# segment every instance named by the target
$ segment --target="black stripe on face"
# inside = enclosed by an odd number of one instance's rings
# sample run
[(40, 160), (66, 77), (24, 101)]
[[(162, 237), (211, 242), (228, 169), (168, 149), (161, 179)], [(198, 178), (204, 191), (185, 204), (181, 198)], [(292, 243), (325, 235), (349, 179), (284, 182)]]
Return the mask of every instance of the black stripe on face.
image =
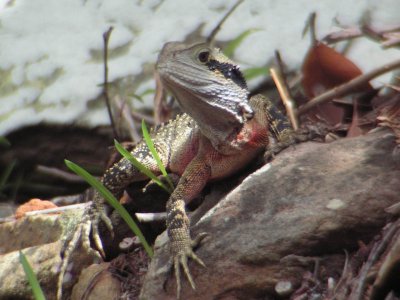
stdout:
[(243, 75), (237, 66), (227, 63), (221, 63), (215, 60), (210, 59), (210, 61), (206, 63), (206, 64), (211, 71), (217, 70), (221, 72), (224, 76), (225, 78), (230, 79), (234, 82), (240, 87), (247, 90), (247, 84), (245, 79)]

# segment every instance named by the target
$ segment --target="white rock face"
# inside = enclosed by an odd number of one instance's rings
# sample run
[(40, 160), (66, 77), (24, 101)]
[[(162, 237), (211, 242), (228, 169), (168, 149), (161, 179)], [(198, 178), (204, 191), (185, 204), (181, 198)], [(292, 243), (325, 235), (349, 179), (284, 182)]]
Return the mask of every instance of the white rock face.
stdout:
[[(109, 81), (127, 78), (135, 94), (154, 87), (152, 76), (152, 67), (163, 44), (172, 40), (182, 40), (205, 23), (199, 32), (202, 36), (206, 36), (235, 1), (211, 0), (194, 1), (176, 0), (154, 1), (112, 0), (0, 0), (0, 136), (18, 128), (42, 122), (93, 125), (105, 124), (109, 122), (103, 101), (98, 99), (103, 78), (102, 50), (103, 46), (102, 34), (111, 26), (115, 27), (110, 39)], [(217, 38), (222, 41), (233, 39), (246, 30), (252, 28), (262, 29), (247, 38), (237, 50), (234, 59), (244, 67), (261, 66), (267, 62), (275, 49), (279, 49), (287, 63), (294, 67), (301, 63), (309, 44), (309, 38), (302, 38), (301, 33), (309, 12), (318, 11), (317, 28), (320, 37), (335, 29), (334, 18), (346, 25), (356, 24), (365, 10), (370, 8), (375, 24), (393, 25), (397, 22), (398, 0), (377, 0), (363, 1), (331, 0), (320, 1), (306, 0), (253, 0), (244, 2), (225, 23)], [(364, 39), (353, 47), (349, 55), (364, 71), (395, 59), (399, 52), (394, 50), (382, 50), (377, 44)], [(147, 106), (151, 104), (152, 95), (146, 97)], [(133, 105), (139, 105), (136, 100)]]

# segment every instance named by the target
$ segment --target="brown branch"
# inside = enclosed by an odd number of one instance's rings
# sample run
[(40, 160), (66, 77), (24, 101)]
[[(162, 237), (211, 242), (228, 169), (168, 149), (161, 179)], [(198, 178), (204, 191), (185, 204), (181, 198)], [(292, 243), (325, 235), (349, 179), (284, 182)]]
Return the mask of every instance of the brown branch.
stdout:
[(206, 43), (212, 46), (214, 42), (216, 34), (218, 33), (221, 28), (221, 27), (223, 24), (227, 19), (234, 11), (244, 0), (238, 0), (234, 6), (230, 9), (220, 21), (217, 25), (212, 31), (208, 37), (206, 41)]
[(106, 104), (111, 124), (114, 136), (115, 139), (119, 140), (119, 136), (117, 131), (116, 128), (112, 113), (111, 108), (110, 100), (108, 92), (108, 45), (111, 33), (113, 29), (112, 25), (107, 31), (103, 33), (104, 49), (103, 53), (104, 67), (104, 75), (103, 90), (103, 94)]
[(395, 46), (400, 43), (400, 39), (396, 35), (399, 30), (400, 32), (400, 27), (398, 26), (389, 29), (383, 30), (379, 30), (375, 29), (367, 24), (357, 27), (345, 28), (339, 31), (331, 33), (325, 36), (322, 41), (328, 44), (331, 44), (346, 40), (350, 40), (364, 36), (373, 40), (381, 43), (382, 48), (389, 48)]
[(158, 73), (156, 71), (154, 75), (154, 76), (156, 84), (156, 90), (154, 96), (154, 110), (153, 114), (154, 118), (154, 123), (156, 124), (160, 124), (167, 121), (170, 118), (171, 114), (171, 109), (167, 107), (166, 102), (167, 96), (167, 92), (162, 83)]
[(306, 23), (302, 33), (303, 37), (304, 37), (308, 30), (310, 31), (311, 39), (311, 45), (315, 45), (317, 41), (315, 28), (316, 12), (312, 12), (314, 13), (311, 13)]
[(381, 241), (373, 246), (367, 261), (364, 264), (361, 271), (360, 270), (359, 280), (355, 282), (355, 286), (356, 285), (354, 294), (350, 295), (349, 299), (354, 300), (361, 300), (365, 294), (365, 289), (367, 288), (368, 276), (370, 273), (371, 268), (373, 268), (374, 264), (378, 261), (392, 239), (398, 229), (398, 222), (392, 226), (385, 232)]
[[(280, 91), (281, 97), (284, 93), (285, 98), (281, 98), (283, 99), (285, 107), (293, 128), (297, 130), (299, 126), (299, 123), (297, 117), (296, 108), (296, 104), (291, 93), (286, 77), (285, 66), (282, 59), (280, 52), (276, 50), (275, 53), (275, 57), (278, 64), (279, 70), (277, 78), (280, 83), (282, 87), (283, 94)], [(274, 80), (275, 82), (275, 77)]]
[(70, 173), (54, 167), (50, 167), (42, 165), (37, 165), (36, 169), (39, 173), (44, 174), (44, 175), (56, 178), (61, 179), (68, 182), (83, 183), (85, 183), (85, 179), (84, 181), (80, 176), (76, 175)]
[(271, 67), (270, 72), (270, 73), (276, 85), (282, 100), (291, 123), (294, 130), (298, 130), (298, 123), (297, 116), (295, 112), (294, 102), (293, 101), (290, 96), (288, 91), (284, 83), (281, 75), (278, 71)]
[(139, 122), (141, 122), (143, 118), (144, 119), (147, 125), (153, 126), (155, 125), (154, 118), (144, 114), (138, 111), (130, 111), (132, 118)]
[(393, 62), (377, 68), (369, 72), (359, 76), (353, 79), (346, 83), (336, 87), (320, 95), (315, 97), (305, 104), (299, 107), (297, 114), (298, 116), (303, 114), (312, 108), (318, 105), (349, 93), (378, 76), (400, 67), (400, 59)]
[(122, 113), (122, 118), (125, 120), (128, 125), (128, 129), (130, 137), (133, 142), (138, 142), (141, 138), (139, 134), (138, 133), (137, 128), (132, 116), (129, 108), (127, 104), (126, 106), (126, 101), (122, 101), (122, 100), (119, 95), (115, 95), (113, 99), (121, 113)]

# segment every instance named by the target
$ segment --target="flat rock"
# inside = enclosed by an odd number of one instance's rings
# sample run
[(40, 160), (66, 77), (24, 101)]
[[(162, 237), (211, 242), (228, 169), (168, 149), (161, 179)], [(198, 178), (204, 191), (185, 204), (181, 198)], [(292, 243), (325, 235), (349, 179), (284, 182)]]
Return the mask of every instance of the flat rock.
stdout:
[[(380, 231), (390, 216), (384, 209), (400, 201), (399, 189), (400, 183), (400, 158), (392, 154), (395, 143), (393, 135), (382, 129), (361, 137), (344, 139), (328, 144), (310, 142), (297, 145), (280, 153), (274, 160), (246, 178), (242, 183), (205, 214), (192, 228), (193, 236), (203, 231), (211, 234), (196, 251), (208, 267), (203, 268), (190, 261), (189, 266), (197, 287), (195, 291), (190, 288), (187, 279), (183, 277), (181, 299), (205, 300), (210, 299), (276, 299), (277, 295), (275, 288), (283, 283), (294, 288), (299, 287), (306, 272), (313, 272), (318, 259), (321, 280), (340, 277), (344, 262), (344, 249), (350, 252), (357, 249), (359, 240), (367, 242)], [(169, 251), (165, 232), (156, 241), (154, 257), (150, 265), (141, 294), (141, 299), (176, 299), (176, 284), (168, 265)]]
[[(61, 248), (64, 242), (65, 234), (79, 222), (82, 218), (83, 210), (75, 210), (59, 215), (39, 215), (24, 217), (15, 221), (0, 224), (0, 299), (33, 299), (31, 288), (27, 280), (19, 260), (19, 251), (22, 251), (26, 256), (31, 266), (39, 281), (41, 287), (44, 292), (47, 299), (55, 299), (59, 269), (61, 262)], [(64, 289), (68, 291), (74, 282), (71, 278), (77, 279), (76, 275), (80, 273), (81, 269), (97, 261), (96, 257), (92, 252), (84, 250), (82, 247), (78, 247), (74, 252), (71, 263), (68, 267), (68, 271), (64, 279)], [(68, 292), (62, 297), (67, 298)]]

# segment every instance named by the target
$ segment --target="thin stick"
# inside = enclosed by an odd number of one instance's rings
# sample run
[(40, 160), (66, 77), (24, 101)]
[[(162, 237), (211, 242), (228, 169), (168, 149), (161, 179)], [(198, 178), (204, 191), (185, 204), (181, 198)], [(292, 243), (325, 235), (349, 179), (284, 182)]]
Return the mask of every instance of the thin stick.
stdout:
[(151, 126), (155, 125), (154, 118), (144, 114), (138, 111), (130, 111), (132, 118), (139, 122), (141, 122), (142, 119), (144, 119), (146, 123), (147, 124)]
[(135, 213), (135, 215), (140, 222), (150, 222), (161, 221), (165, 221), (167, 216), (166, 212), (162, 212), (160, 213)]
[(111, 106), (108, 91), (108, 45), (111, 33), (113, 29), (112, 25), (107, 31), (103, 33), (104, 49), (103, 53), (104, 67), (104, 75), (103, 90), (103, 94), (106, 104), (111, 124), (114, 136), (115, 139), (119, 140), (119, 136), (117, 132), (116, 128), (111, 109)]
[(312, 108), (318, 105), (331, 100), (336, 97), (340, 97), (350, 92), (373, 79), (376, 77), (400, 67), (400, 59), (393, 62), (377, 68), (369, 72), (359, 76), (353, 79), (346, 83), (336, 87), (312, 99), (298, 109), (297, 114), (298, 116), (303, 114)]
[(86, 203), (75, 204), (59, 207), (52, 208), (40, 210), (29, 211), (25, 213), (25, 216), (39, 215), (46, 214), (56, 213), (63, 212), (75, 209), (82, 209), (90, 205), (91, 205), (92, 202), (90, 201)]
[(306, 23), (302, 33), (303, 37), (304, 37), (308, 30), (310, 31), (311, 39), (311, 45), (315, 45), (317, 41), (315, 28), (316, 12), (312, 12), (314, 13), (311, 13)]
[(156, 124), (160, 124), (166, 121), (170, 118), (170, 113), (171, 113), (170, 109), (168, 109), (166, 105), (167, 93), (166, 89), (164, 88), (159, 75), (156, 71), (154, 75), (154, 76), (156, 84), (156, 91), (154, 97), (154, 110), (153, 114), (154, 118), (154, 123)]
[(278, 79), (282, 79), (281, 80), (280, 82), (283, 87), (286, 93), (287, 98), (284, 101), (285, 106), (288, 112), (289, 117), (292, 123), (293, 129), (297, 130), (299, 126), (299, 122), (297, 118), (296, 108), (296, 103), (293, 99), (293, 97), (288, 84), (286, 75), (285, 66), (282, 59), (280, 52), (277, 50), (275, 52), (275, 57), (279, 68)]
[(134, 142), (136, 142), (140, 140), (140, 136), (139, 136), (135, 122), (134, 122), (128, 106), (127, 107), (126, 102), (123, 102), (119, 95), (114, 95), (113, 99), (119, 109), (122, 113), (122, 117), (124, 118), (128, 125), (130, 138)]
[(214, 43), (215, 37), (216, 35), (219, 31), (221, 27), (226, 20), (233, 12), (244, 0), (238, 0), (234, 6), (230, 9), (220, 21), (214, 29), (213, 29), (211, 33), (208, 37), (206, 41), (208, 45), (209, 44), (211, 47)]
[(282, 100), (282, 101), (286, 108), (287, 113), (291, 123), (294, 130), (297, 130), (299, 126), (298, 125), (297, 115), (296, 114), (293, 100), (291, 99), (288, 91), (283, 83), (283, 80), (281, 76), (278, 71), (273, 68), (270, 68), (270, 73), (276, 85)]
[(60, 169), (54, 167), (50, 167), (42, 165), (37, 165), (36, 170), (41, 173), (47, 175), (64, 180), (70, 182), (84, 183), (85, 182), (80, 176), (69, 173)]
[[(75, 209), (83, 209), (91, 205), (93, 201), (89, 201), (89, 202), (77, 204), (70, 205), (59, 207), (40, 210), (30, 211), (25, 213), (25, 216), (41, 215), (46, 214), (58, 213), (67, 211)], [(149, 222), (162, 221), (166, 220), (166, 215), (165, 211), (160, 213), (135, 213), (135, 215), (140, 222)]]

